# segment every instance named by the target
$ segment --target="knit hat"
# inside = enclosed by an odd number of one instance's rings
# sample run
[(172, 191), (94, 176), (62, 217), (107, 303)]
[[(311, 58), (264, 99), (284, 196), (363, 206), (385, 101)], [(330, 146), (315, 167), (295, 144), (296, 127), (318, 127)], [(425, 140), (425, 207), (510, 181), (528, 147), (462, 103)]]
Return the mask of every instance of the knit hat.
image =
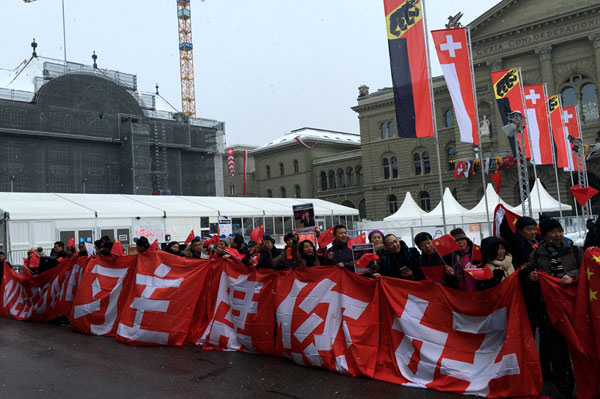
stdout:
[(372, 235), (376, 234), (380, 234), (383, 239), (384, 235), (382, 231), (378, 230), (375, 230), (371, 231), (368, 235), (368, 239), (370, 243)]
[(462, 228), (456, 228), (452, 230), (451, 229), (450, 233), (454, 238), (456, 240), (464, 239), (468, 239)]
[(542, 237), (542, 238), (550, 231), (556, 228), (563, 230), (563, 228), (559, 221), (555, 219), (551, 219), (550, 218), (540, 221), (540, 222), (539, 226)]
[(418, 247), (420, 244), (421, 243), (428, 240), (432, 240), (432, 236), (429, 233), (425, 232), (421, 232), (417, 234), (414, 239), (415, 245)]

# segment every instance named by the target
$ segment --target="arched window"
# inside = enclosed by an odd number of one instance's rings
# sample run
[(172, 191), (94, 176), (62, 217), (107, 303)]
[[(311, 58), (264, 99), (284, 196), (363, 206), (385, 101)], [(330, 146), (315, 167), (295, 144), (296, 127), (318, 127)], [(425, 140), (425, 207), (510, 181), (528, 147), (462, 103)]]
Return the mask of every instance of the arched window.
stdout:
[(354, 176), (353, 170), (351, 166), (346, 169), (346, 173), (347, 181), (348, 186), (353, 186), (355, 185)]
[(267, 179), (270, 179), (271, 177), (271, 169), (269, 165), (266, 165), (266, 171)]
[(384, 179), (389, 179), (390, 177), (390, 166), (389, 159), (386, 157), (384, 157), (382, 161), (383, 165), (383, 173)]
[(426, 211), (430, 211), (431, 209), (430, 196), (428, 192), (427, 191), (423, 191), (419, 193), (419, 195), (420, 205), (422, 209)]
[(344, 173), (343, 169), (339, 168), (337, 171), (336, 178), (337, 187), (342, 188), (346, 186), (344, 179)]
[(397, 158), (394, 156), (391, 157), (391, 161), (392, 177), (394, 178), (398, 178), (398, 165)]
[(286, 198), (287, 194), (286, 196), (286, 191), (285, 187), (282, 186), (280, 189), (281, 194), (281, 198)]
[(299, 173), (299, 165), (298, 161), (294, 159), (293, 163), (294, 169), (294, 173)]
[(328, 185), (329, 189), (334, 189), (336, 188), (335, 173), (332, 169), (328, 173), (328, 179), (329, 183)]
[(363, 178), (362, 171), (362, 167), (363, 166), (359, 165), (355, 168), (356, 174), (356, 185), (361, 187)]
[(393, 137), (394, 133), (393, 128), (393, 124), (392, 122), (388, 122), (388, 137)]
[(450, 171), (454, 171), (456, 166), (456, 152), (454, 148), (455, 147), (448, 147), (447, 150), (447, 166), (448, 164), (447, 170)]
[(282, 163), (279, 164), (280, 172), (280, 176), (284, 176), (285, 175), (285, 171), (284, 164)]
[(389, 196), (388, 197), (389, 214), (394, 214), (398, 209), (398, 205), (397, 198), (395, 195), (391, 195)]
[(366, 204), (364, 199), (361, 199), (358, 204), (359, 216), (362, 218), (366, 218)]
[(386, 123), (381, 123), (380, 127), (381, 131), (381, 138), (384, 139), (386, 138), (387, 134), (387, 127)]
[(563, 89), (561, 91), (561, 100), (563, 106), (567, 106), (578, 105), (583, 124), (584, 123), (591, 123), (598, 122), (599, 118), (598, 101), (597, 87), (588, 76), (580, 74), (574, 74), (565, 80)]
[(295, 197), (297, 198), (301, 198), (301, 189), (299, 185), (295, 185)]
[(424, 171), (424, 174), (430, 174), (431, 171), (429, 154), (426, 150), (422, 155)]
[(444, 121), (445, 127), (450, 127), (454, 125), (454, 120), (453, 116), (452, 111), (453, 110), (449, 109), (444, 112)]
[(321, 185), (321, 190), (323, 191), (327, 190), (327, 175), (325, 171), (321, 171), (320, 175)]
[(413, 156), (415, 170), (415, 174), (417, 175), (421, 175), (422, 171), (421, 161), (421, 157), (419, 153), (415, 153)]
[(351, 208), (355, 208), (355, 206), (353, 202), (349, 200), (345, 200), (343, 201), (342, 201), (341, 205), (346, 206)]
[(267, 192), (267, 197), (272, 198), (273, 196), (272, 190), (270, 189), (268, 189)]

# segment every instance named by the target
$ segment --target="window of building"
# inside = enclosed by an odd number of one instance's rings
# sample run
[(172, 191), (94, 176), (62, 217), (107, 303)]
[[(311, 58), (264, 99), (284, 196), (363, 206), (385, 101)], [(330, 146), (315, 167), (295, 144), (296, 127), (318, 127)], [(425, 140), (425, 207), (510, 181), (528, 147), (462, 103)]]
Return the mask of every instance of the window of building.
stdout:
[(282, 186), (280, 189), (281, 194), (281, 198), (286, 198), (287, 194), (286, 196), (286, 191), (285, 187)]
[(337, 187), (342, 188), (342, 187), (346, 187), (344, 173), (343, 169), (339, 168), (337, 171)]
[(388, 137), (393, 137), (394, 133), (393, 128), (393, 124), (392, 122), (388, 122)]
[(328, 173), (328, 180), (329, 184), (328, 185), (329, 189), (334, 189), (336, 188), (335, 173), (332, 169)]
[(390, 161), (392, 172), (392, 177), (394, 178), (398, 178), (398, 165), (397, 158), (394, 156), (392, 156)]
[(386, 157), (384, 157), (382, 163), (383, 161), (383, 173), (384, 179), (389, 179), (390, 177), (390, 163), (388, 158)]
[(567, 79), (564, 83), (564, 87), (561, 91), (561, 100), (563, 106), (578, 106), (583, 123), (591, 123), (598, 122), (599, 118), (598, 101), (597, 87), (588, 76), (580, 74), (574, 74)]
[(447, 152), (447, 163), (448, 167), (447, 170), (450, 171), (454, 171), (456, 166), (456, 152), (454, 148), (455, 147), (448, 147)]
[(349, 186), (354, 186), (355, 184), (354, 177), (354, 173), (352, 167), (348, 167), (346, 170), (347, 184)]
[(273, 196), (272, 190), (270, 189), (268, 189), (267, 192), (267, 197), (272, 198)]
[(356, 185), (361, 186), (362, 184), (363, 178), (362, 171), (362, 167), (361, 165), (357, 165), (355, 169), (356, 181)]
[(301, 198), (301, 189), (299, 185), (295, 185), (295, 197), (297, 198)]
[(417, 175), (421, 175), (422, 171), (421, 161), (421, 157), (419, 153), (415, 153), (413, 156), (414, 165), (415, 169), (415, 174)]
[(387, 134), (387, 127), (386, 123), (381, 123), (380, 127), (381, 131), (381, 138), (384, 139), (386, 138)]
[(426, 211), (430, 211), (431, 209), (430, 195), (427, 191), (423, 191), (419, 193), (419, 195), (420, 205), (422, 209)]
[(430, 163), (430, 159), (429, 154), (426, 150), (422, 155), (424, 171), (424, 174), (430, 174), (431, 170)]
[(394, 195), (389, 195), (388, 198), (389, 212), (390, 214), (394, 214), (398, 209), (398, 204), (397, 197)]
[(235, 193), (235, 188), (234, 184), (230, 184), (230, 195), (234, 195)]
[(280, 176), (284, 176), (285, 175), (285, 171), (284, 164), (282, 163), (279, 164), (280, 172)]
[(444, 112), (444, 121), (445, 127), (450, 127), (454, 125), (454, 120), (453, 116), (452, 111), (453, 110), (449, 109)]
[(321, 171), (320, 176), (321, 186), (321, 190), (323, 191), (327, 190), (327, 175), (325, 171)]
[(294, 173), (299, 173), (299, 164), (297, 160), (294, 160), (293, 163), (294, 169)]
[(266, 166), (266, 171), (267, 179), (270, 179), (271, 177), (271, 169), (269, 165)]

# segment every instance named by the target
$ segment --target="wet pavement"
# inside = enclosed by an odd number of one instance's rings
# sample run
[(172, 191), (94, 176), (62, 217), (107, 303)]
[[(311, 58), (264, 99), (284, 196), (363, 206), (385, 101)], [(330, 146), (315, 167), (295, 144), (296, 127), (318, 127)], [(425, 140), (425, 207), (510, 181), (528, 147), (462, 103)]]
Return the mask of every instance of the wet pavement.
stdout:
[(411, 388), (365, 378), (354, 378), (315, 368), (303, 367), (281, 358), (248, 354), (216, 351), (204, 351), (195, 347), (134, 347), (116, 342), (113, 338), (92, 336), (74, 332), (67, 327), (50, 324), (22, 322), (0, 317), (0, 398), (103, 398), (289, 398), (425, 398), (438, 399), (464, 397), (430, 390)]

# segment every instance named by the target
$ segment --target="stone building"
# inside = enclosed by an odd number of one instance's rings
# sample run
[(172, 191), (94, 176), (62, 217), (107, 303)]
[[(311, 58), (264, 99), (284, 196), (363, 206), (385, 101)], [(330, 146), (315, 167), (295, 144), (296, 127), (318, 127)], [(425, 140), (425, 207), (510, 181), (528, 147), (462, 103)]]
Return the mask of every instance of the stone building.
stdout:
[[(502, 124), (492, 91), (491, 71), (521, 66), (524, 84), (547, 83), (549, 94), (561, 94), (564, 105), (579, 105), (584, 142), (594, 144), (600, 127), (598, 109), (598, 85), (600, 78), (600, 1), (518, 0), (503, 0), (470, 24), (471, 31), (476, 85), (480, 123), (489, 126), (490, 135), (482, 139), (483, 157), (509, 154), (508, 140), (501, 130)], [(405, 191), (410, 191), (421, 206), (428, 211), (440, 201), (435, 143), (433, 138), (403, 139), (396, 137), (393, 91), (389, 87), (372, 93), (364, 86), (359, 89), (357, 104), (353, 109), (358, 113), (361, 137), (361, 148), (367, 219), (380, 219), (390, 214), (404, 197)], [(484, 192), (480, 174), (457, 180), (453, 178), (454, 161), (474, 159), (473, 145), (460, 142), (451, 102), (443, 77), (437, 77), (433, 79), (436, 120), (438, 129), (440, 160), (444, 187), (450, 187), (459, 201), (466, 207), (473, 207)], [(520, 203), (516, 169), (503, 172), (502, 197), (512, 205)], [(553, 166), (537, 167), (537, 172), (547, 190), (556, 197), (557, 193)], [(571, 181), (568, 173), (559, 171), (562, 202), (573, 204), (570, 192)], [(591, 159), (588, 166), (591, 185), (600, 188), (600, 163)], [(482, 122), (485, 117), (490, 123)]]

